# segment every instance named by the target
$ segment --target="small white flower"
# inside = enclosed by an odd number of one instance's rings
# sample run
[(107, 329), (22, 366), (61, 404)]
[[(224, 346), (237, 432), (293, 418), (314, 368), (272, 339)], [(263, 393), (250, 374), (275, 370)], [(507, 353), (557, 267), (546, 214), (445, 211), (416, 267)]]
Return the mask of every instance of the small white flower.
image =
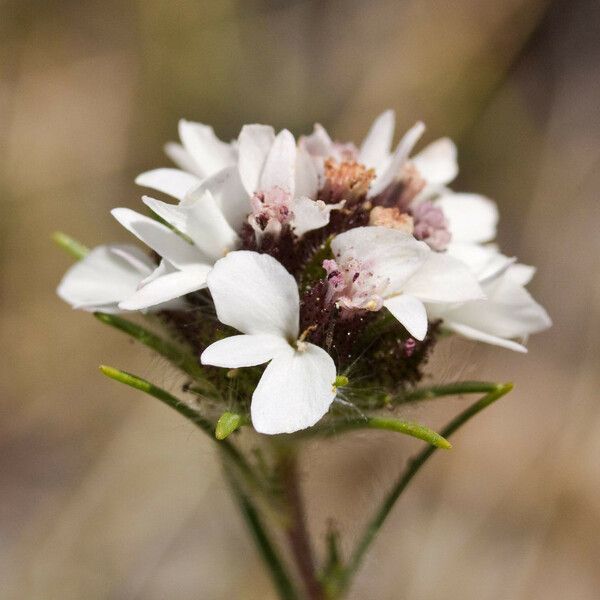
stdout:
[(139, 310), (169, 301), (206, 287), (206, 277), (214, 261), (195, 245), (186, 241), (174, 231), (153, 219), (126, 208), (116, 208), (111, 211), (113, 216), (129, 231), (163, 258), (162, 262), (152, 275), (141, 282), (137, 291), (119, 303), (120, 308), (126, 310)]
[(293, 135), (285, 129), (275, 136), (272, 128), (260, 125), (248, 125), (243, 128), (239, 137), (239, 171), (242, 183), (250, 199), (251, 212), (248, 221), (256, 231), (258, 241), (265, 232), (277, 236), (283, 225), (289, 225), (297, 236), (303, 236), (306, 232), (325, 226), (329, 221), (330, 212), (342, 205), (327, 205), (321, 201), (315, 201), (318, 189), (318, 177), (313, 163), (304, 149), (297, 147)]
[[(176, 231), (129, 209), (119, 208), (112, 211), (113, 216), (127, 229), (161, 256), (163, 260), (153, 276), (143, 281), (137, 293), (123, 302), (121, 307), (131, 310), (145, 308), (199, 290), (206, 286), (206, 276), (215, 261), (237, 247), (239, 240), (237, 233), (249, 212), (249, 203), (241, 184), (236, 166), (222, 169), (191, 188), (184, 184), (177, 190), (172, 188), (169, 193), (181, 201), (176, 206), (144, 195), (143, 202), (157, 215), (172, 226)], [(187, 236), (190, 242), (185, 241), (177, 232)], [(163, 185), (161, 190), (166, 191), (167, 186)]]
[(212, 127), (199, 123), (192, 122), (181, 119), (179, 123), (179, 134), (182, 144), (171, 142), (166, 145), (165, 150), (167, 154), (180, 169), (160, 168), (143, 173), (136, 178), (136, 183), (165, 193), (181, 200), (187, 192), (198, 185), (205, 179), (228, 167), (235, 165), (237, 158), (237, 151), (235, 142), (229, 143), (224, 142), (217, 138)]
[(143, 201), (159, 216), (192, 241), (188, 243), (174, 231), (129, 209), (115, 209), (112, 213), (120, 223), (163, 258), (161, 269), (154, 278), (144, 283), (136, 294), (122, 303), (121, 308), (141, 309), (206, 287), (206, 276), (214, 262), (238, 246), (240, 230), (245, 219), (249, 219), (259, 238), (264, 233), (278, 234), (283, 224), (289, 223), (298, 236), (328, 223), (330, 211), (340, 206), (316, 202), (305, 196), (295, 197), (295, 191), (316, 195), (317, 178), (312, 162), (296, 150), (295, 139), (286, 129), (276, 136), (270, 126), (250, 125), (243, 128), (239, 138), (240, 156), (239, 165), (226, 167), (201, 181), (186, 179), (190, 176), (182, 171), (161, 169), (138, 177), (137, 182), (160, 190), (173, 196), (180, 201), (176, 206), (146, 196)]
[(424, 303), (442, 304), (457, 303), (483, 298), (483, 294), (479, 285), (469, 269), (459, 261), (445, 254), (432, 252), (425, 243), (416, 241), (410, 234), (394, 229), (383, 227), (361, 227), (350, 230), (335, 237), (331, 245), (339, 269), (332, 278), (333, 265), (327, 265), (330, 283), (337, 288), (333, 290), (332, 297), (341, 307), (379, 310), (382, 306), (388, 309), (413, 337), (421, 341), (427, 333), (427, 314)]
[(211, 344), (201, 355), (201, 363), (228, 368), (234, 368), (258, 365), (269, 362), (253, 394), (251, 408), (252, 424), (257, 431), (268, 434), (289, 433), (312, 426), (327, 412), (336, 395), (333, 385), (336, 377), (336, 367), (331, 357), (320, 347), (299, 339), (299, 296), (296, 281), (278, 261), (267, 255), (246, 251), (235, 251), (218, 261), (208, 276), (208, 286), (214, 301), (218, 318), (223, 323), (241, 331), (243, 335), (232, 336)]
[(492, 247), (463, 246), (454, 248), (454, 253), (476, 274), (486, 295), (485, 299), (467, 302), (458, 306), (428, 306), (429, 313), (444, 320), (444, 326), (453, 331), (468, 338), (496, 345), (520, 352), (526, 352), (525, 346), (514, 339), (526, 340), (529, 335), (549, 328), (552, 323), (545, 309), (535, 301), (525, 288), (535, 273), (534, 267), (514, 263), (514, 259), (507, 258)]
[(110, 246), (99, 246), (91, 250), (89, 254), (74, 264), (63, 277), (57, 289), (57, 294), (74, 308), (92, 312), (99, 311), (110, 313), (120, 312), (119, 303), (133, 295), (142, 281), (152, 273), (155, 266), (148, 256), (136, 247), (125, 245), (112, 245)]
[[(247, 218), (260, 236), (264, 233), (278, 234), (283, 224), (289, 223), (298, 236), (328, 223), (330, 210), (340, 206), (316, 202), (305, 196), (295, 198), (295, 191), (316, 195), (317, 178), (312, 162), (296, 150), (295, 139), (286, 129), (276, 136), (270, 126), (250, 125), (243, 128), (239, 138), (240, 156), (239, 165), (227, 166), (205, 178), (202, 182), (181, 171), (162, 169), (141, 175), (136, 181), (169, 194), (180, 201), (175, 205), (144, 196), (144, 203), (174, 228), (176, 232), (129, 209), (115, 209), (112, 213), (121, 224), (163, 258), (160, 271), (151, 279), (144, 282), (136, 294), (122, 303), (121, 308), (140, 309), (196, 291), (206, 286), (206, 276), (214, 262), (239, 245), (239, 230)], [(192, 243), (186, 242), (177, 232), (188, 237)]]
[(368, 194), (369, 197), (374, 197), (401, 177), (404, 169), (410, 162), (418, 169), (420, 175), (425, 181), (427, 193), (440, 189), (452, 181), (457, 175), (456, 147), (450, 139), (442, 138), (433, 142), (412, 158), (410, 154), (425, 130), (424, 123), (417, 122), (402, 138), (393, 153), (391, 152), (395, 128), (395, 111), (387, 110), (376, 118), (359, 149), (350, 144), (341, 144), (332, 140), (325, 129), (316, 123), (312, 135), (301, 137), (300, 144), (317, 162), (318, 166), (322, 165), (324, 159), (331, 158), (339, 162), (354, 160), (374, 170), (376, 174)]

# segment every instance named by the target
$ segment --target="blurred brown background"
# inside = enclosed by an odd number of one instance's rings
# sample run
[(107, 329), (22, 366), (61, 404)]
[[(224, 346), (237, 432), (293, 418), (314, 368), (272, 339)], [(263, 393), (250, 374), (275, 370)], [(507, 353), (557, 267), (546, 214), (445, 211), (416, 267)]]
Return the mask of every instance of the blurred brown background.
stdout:
[[(600, 524), (600, 205), (600, 5), (596, 0), (316, 1), (17, 0), (0, 2), (1, 296), (2, 359), (0, 442), (0, 597), (20, 600), (123, 599), (260, 599), (273, 597), (270, 584), (225, 491), (209, 441), (163, 407), (100, 376), (96, 366), (103, 361), (174, 386), (165, 365), (84, 313), (74, 312), (54, 296), (54, 289), (70, 260), (48, 240), (53, 230), (61, 229), (89, 244), (130, 240), (107, 213), (112, 206), (141, 207), (133, 177), (142, 170), (168, 163), (161, 153), (163, 142), (175, 138), (179, 116), (211, 123), (223, 138), (234, 137), (244, 122), (267, 122), (303, 133), (318, 119), (342, 138), (361, 138), (373, 117), (388, 106), (396, 109), (401, 130), (422, 118), (428, 125), (427, 140), (450, 134), (459, 144), (462, 172), (455, 188), (485, 193), (499, 201), (502, 217), (499, 238), (506, 252), (540, 268), (531, 289), (556, 321), (553, 329), (532, 339), (528, 356), (453, 340), (440, 346), (432, 367), (441, 380), (463, 377), (516, 381), (516, 390), (456, 436), (454, 451), (436, 456), (396, 508), (354, 586), (353, 600), (593, 600), (600, 596)], [(312, 447), (305, 463), (311, 519), (318, 537), (328, 516), (334, 514), (351, 541), (374, 501), (417, 445), (393, 435), (369, 434)], [(406, 415), (438, 427), (461, 400), (406, 410)]]

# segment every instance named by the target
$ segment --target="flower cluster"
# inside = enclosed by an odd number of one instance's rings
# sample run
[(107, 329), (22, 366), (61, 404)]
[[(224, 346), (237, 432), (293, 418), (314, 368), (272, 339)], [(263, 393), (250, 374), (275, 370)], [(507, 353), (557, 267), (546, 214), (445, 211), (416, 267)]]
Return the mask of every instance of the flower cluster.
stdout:
[(129, 311), (153, 312), (182, 340), (193, 348), (215, 389), (227, 394), (238, 410), (249, 410), (254, 429), (266, 434), (289, 433), (315, 425), (329, 410), (334, 401), (361, 409), (384, 404), (386, 397), (417, 382), (436, 337), (443, 330), (522, 352), (527, 336), (550, 326), (546, 311), (525, 291), (534, 269), (502, 254), (493, 243), (499, 214), (494, 203), (481, 195), (453, 192), (448, 186), (458, 173), (455, 145), (448, 139), (437, 140), (416, 154), (412, 151), (425, 130), (421, 122), (412, 127), (392, 150), (395, 122), (394, 112), (388, 110), (376, 119), (361, 146), (333, 140), (321, 125), (297, 140), (287, 129), (278, 133), (266, 125), (246, 125), (231, 144), (219, 140), (210, 126), (181, 120), (179, 127), (180, 143), (167, 144), (166, 151), (178, 168), (161, 168), (141, 174), (136, 183), (175, 199), (169, 202), (144, 195), (150, 217), (123, 207), (111, 211), (119, 223), (152, 250), (148, 253), (129, 245), (98, 246), (69, 270), (58, 288), (59, 295), (75, 308), (106, 313)]

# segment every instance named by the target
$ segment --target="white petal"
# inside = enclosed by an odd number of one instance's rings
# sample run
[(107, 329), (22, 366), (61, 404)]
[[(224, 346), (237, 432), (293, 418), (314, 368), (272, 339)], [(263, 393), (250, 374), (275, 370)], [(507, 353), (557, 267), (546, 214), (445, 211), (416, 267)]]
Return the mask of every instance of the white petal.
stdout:
[(167, 194), (179, 200), (183, 199), (187, 193), (199, 184), (201, 180), (196, 176), (177, 169), (165, 168), (161, 168), (142, 173), (136, 178), (135, 183), (141, 186), (149, 187), (156, 190)]
[(501, 254), (495, 246), (491, 245), (482, 245), (471, 243), (453, 242), (448, 245), (447, 254), (463, 262), (475, 274), (479, 281), (489, 279), (502, 273), (515, 260)]
[(499, 253), (498, 252), (495, 256), (478, 275), (478, 281), (482, 289), (487, 283), (491, 282), (500, 277), (516, 262), (516, 258), (512, 257), (512, 258), (507, 257)]
[(395, 126), (395, 114), (393, 110), (387, 110), (376, 118), (362, 144), (359, 155), (358, 161), (368, 167), (376, 168), (376, 170), (381, 169), (389, 157)]
[(508, 276), (514, 284), (524, 286), (528, 284), (534, 276), (536, 271), (535, 267), (523, 264), (515, 264), (509, 269)]
[(233, 229), (239, 230), (246, 219), (251, 210), (250, 203), (250, 196), (243, 186), (240, 177), (237, 166), (230, 166), (207, 178), (183, 200), (182, 205), (190, 204), (203, 195), (206, 191), (210, 192), (223, 213), (226, 219)]
[(236, 247), (239, 239), (237, 234), (228, 223), (209, 190), (205, 191), (202, 197), (187, 205), (183, 209), (187, 215), (185, 230), (197, 246), (212, 262), (217, 260)]
[(492, 335), (460, 323), (458, 323), (451, 321), (445, 321), (444, 324), (447, 328), (467, 338), (502, 347), (519, 352), (526, 353), (527, 351), (525, 346), (517, 342)]
[(187, 235), (186, 226), (186, 212), (181, 207), (181, 205), (173, 205), (147, 196), (143, 196), (142, 199), (145, 205), (149, 207), (155, 214), (181, 232)]
[[(166, 259), (162, 259), (159, 264), (151, 274), (143, 280), (138, 287), (138, 290), (155, 280), (165, 275), (178, 272), (178, 269), (169, 263)], [(156, 305), (152, 305), (152, 310), (180, 310), (189, 309), (189, 306), (182, 296)], [(192, 269), (196, 267), (190, 267), (185, 270)], [(198, 267), (208, 269), (208, 266), (203, 267)]]
[(422, 302), (414, 296), (403, 294), (385, 299), (384, 305), (412, 336), (418, 340), (423, 340), (427, 332), (428, 324), (426, 311)]
[(441, 138), (428, 145), (420, 152), (411, 159), (411, 160), (427, 184), (435, 186), (444, 186), (451, 182), (458, 174), (457, 153), (455, 144), (448, 138)]
[(293, 223), (294, 233), (300, 237), (309, 231), (323, 227), (329, 223), (331, 209), (340, 208), (340, 205), (327, 205), (321, 201), (315, 201), (305, 197), (294, 199), (293, 210), (294, 216)]
[(460, 302), (483, 298), (484, 294), (473, 273), (460, 261), (443, 253), (431, 252), (423, 265), (404, 285), (402, 289), (407, 294), (411, 294), (424, 301), (449, 303)]
[(179, 125), (179, 134), (184, 146), (188, 153), (194, 160), (203, 177), (209, 176), (222, 169), (233, 164), (235, 160), (235, 153), (232, 145), (222, 141), (216, 136), (212, 127), (202, 124), (184, 120), (180, 120)]
[(445, 320), (452, 323), (454, 329), (458, 331), (457, 326), (465, 327), (459, 331), (466, 335), (464, 328), (480, 332), (484, 335), (507, 339), (516, 338), (525, 338), (531, 334), (544, 330), (551, 326), (551, 321), (544, 308), (537, 303), (519, 282), (519, 274), (515, 280), (512, 274), (516, 266), (511, 266), (500, 278), (484, 286), (487, 298), (483, 300), (465, 303), (446, 311), (442, 316)]
[(293, 197), (295, 190), (296, 144), (293, 135), (287, 130), (282, 130), (276, 137), (268, 153), (260, 178), (259, 185), (259, 189), (263, 191), (267, 191), (277, 187), (289, 192)]
[(299, 141), (299, 145), (308, 152), (311, 156), (316, 157), (327, 158), (331, 156), (333, 151), (333, 142), (324, 127), (317, 123), (314, 126), (313, 133), (307, 136), (302, 136)]
[(239, 159), (238, 163), (241, 180), (248, 194), (251, 195), (258, 190), (260, 176), (262, 172), (265, 161), (275, 138), (273, 128), (269, 126), (254, 124), (256, 125), (245, 125), (242, 129), (238, 138), (239, 146)]
[(506, 273), (498, 280), (484, 286), (484, 290), (488, 296), (487, 300), (469, 303), (456, 309), (452, 314), (452, 319), (495, 335), (507, 338), (524, 337), (551, 327), (551, 321), (547, 313), (542, 306), (538, 304), (524, 287), (513, 280), (512, 273), (513, 267), (510, 267)]
[(195, 175), (199, 178), (203, 178), (203, 173), (194, 160), (184, 147), (180, 144), (175, 142), (168, 142), (164, 148), (165, 153), (179, 169)]
[(378, 173), (376, 178), (373, 183), (369, 192), (369, 196), (372, 197), (380, 193), (389, 185), (399, 178), (403, 166), (407, 160), (413, 148), (424, 132), (425, 128), (424, 123), (418, 122), (406, 133), (400, 141), (392, 157), (387, 166), (381, 173)]
[(153, 265), (149, 258), (140, 250), (132, 246), (100, 246), (95, 248), (85, 257), (77, 262), (68, 270), (58, 287), (57, 292), (60, 297), (74, 307), (90, 311), (102, 309), (107, 312), (116, 312), (117, 303), (135, 292), (140, 282), (152, 272)]
[(126, 262), (133, 269), (141, 274), (145, 274), (154, 269), (156, 266), (155, 262), (143, 251), (136, 247), (127, 245), (113, 245), (109, 247), (112, 253)]
[(273, 335), (234, 335), (218, 341), (210, 345), (201, 355), (202, 364), (228, 368), (236, 368), (260, 365), (270, 360), (276, 355), (287, 352), (290, 347), (288, 342), (281, 337)]
[(167, 259), (174, 265), (179, 268), (205, 261), (205, 258), (198, 249), (165, 226), (152, 219), (126, 208), (116, 208), (110, 212), (120, 224), (163, 257)]
[(394, 292), (400, 289), (406, 280), (412, 276), (424, 263), (431, 251), (427, 245), (423, 242), (416, 241), (412, 235), (391, 228), (379, 227), (360, 227), (352, 229), (337, 236), (332, 240), (331, 247), (335, 258), (344, 261), (350, 258), (358, 259), (367, 267), (372, 269), (377, 276), (389, 279), (389, 291)]
[(259, 432), (268, 434), (291, 433), (312, 426), (326, 414), (336, 395), (333, 385), (336, 375), (336, 369), (333, 360), (323, 349), (308, 343), (304, 352), (295, 351), (291, 346), (288, 351), (275, 357), (266, 368), (254, 392), (251, 407), (251, 415), (254, 428)]
[(316, 198), (318, 187), (318, 174), (313, 160), (308, 153), (302, 146), (297, 149), (296, 164), (295, 187), (295, 197), (301, 197)]
[(247, 251), (237, 251), (230, 253), (216, 263), (208, 278), (208, 285), (214, 301), (218, 317), (221, 322), (247, 334), (275, 334), (292, 341), (298, 338), (299, 318), (299, 296), (295, 280), (276, 259), (268, 255)]
[(465, 242), (480, 243), (492, 240), (495, 236), (499, 216), (497, 206), (492, 200), (476, 194), (460, 193), (450, 193), (441, 196), (435, 204), (441, 208), (449, 223), (449, 229), (452, 235), (452, 242)]
[(158, 305), (206, 287), (206, 280), (210, 267), (206, 265), (198, 265), (179, 271), (160, 276), (139, 288), (136, 292), (121, 302), (118, 307), (128, 310), (138, 310)]

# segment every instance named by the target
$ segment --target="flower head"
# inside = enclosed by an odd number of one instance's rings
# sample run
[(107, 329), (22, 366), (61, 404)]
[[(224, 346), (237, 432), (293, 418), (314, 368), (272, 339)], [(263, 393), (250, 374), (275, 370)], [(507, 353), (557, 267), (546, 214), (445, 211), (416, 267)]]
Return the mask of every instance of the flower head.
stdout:
[[(458, 172), (455, 145), (444, 137), (414, 153), (425, 126), (418, 122), (394, 145), (395, 114), (387, 110), (375, 120), (361, 145), (333, 140), (320, 124), (297, 142), (291, 132), (257, 124), (243, 126), (236, 141), (223, 143), (207, 125), (180, 121), (181, 144), (169, 144), (166, 151), (179, 168), (160, 168), (141, 174), (136, 182), (173, 198), (169, 201), (144, 195), (143, 202), (151, 217), (123, 207), (111, 211), (120, 224), (150, 249), (146, 252), (129, 246), (99, 246), (69, 270), (58, 288), (59, 295), (76, 308), (91, 311), (155, 311), (162, 322), (202, 360), (211, 389), (217, 390), (242, 412), (249, 410), (255, 430), (265, 434), (290, 433), (313, 425), (327, 414), (333, 402), (347, 407), (346, 395), (353, 392), (352, 376), (362, 383), (356, 408), (370, 406), (372, 394), (394, 395), (414, 384), (423, 376), (423, 367), (441, 329), (522, 352), (526, 337), (551, 325), (548, 315), (524, 288), (534, 271), (501, 254), (493, 244), (499, 214), (495, 203), (480, 195), (455, 192), (448, 187)], [(221, 368), (235, 369), (236, 388)], [(336, 384), (344, 380), (344, 398), (338, 397)]]

